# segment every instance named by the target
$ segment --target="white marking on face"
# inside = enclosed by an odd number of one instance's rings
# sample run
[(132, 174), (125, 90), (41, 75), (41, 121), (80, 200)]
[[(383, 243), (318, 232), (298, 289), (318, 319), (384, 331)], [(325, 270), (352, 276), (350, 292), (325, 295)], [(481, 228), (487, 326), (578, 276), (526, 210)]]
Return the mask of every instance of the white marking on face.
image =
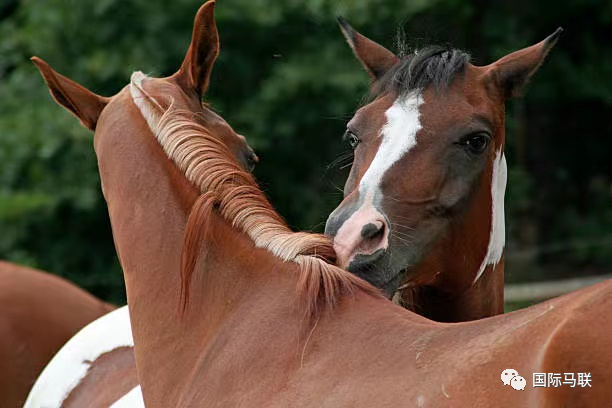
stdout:
[(416, 145), (416, 134), (422, 128), (419, 119), (419, 108), (423, 101), (422, 96), (417, 90), (406, 96), (396, 99), (393, 104), (385, 113), (387, 122), (381, 129), (379, 136), (382, 140), (374, 158), (361, 180), (358, 188), (360, 199), (360, 206), (339, 228), (334, 238), (334, 244), (341, 265), (346, 268), (357, 253), (371, 253), (387, 247), (389, 228), (385, 228), (385, 236), (377, 242), (377, 246), (363, 248), (364, 242), (361, 232), (364, 225), (369, 223), (384, 222), (384, 217), (376, 207), (381, 198), (380, 185), (385, 173), (411, 149)]
[(505, 223), (504, 200), (507, 181), (507, 166), (505, 156), (500, 149), (496, 154), (493, 165), (491, 188), (492, 204), (492, 213), (491, 228), (488, 247), (486, 255), (474, 280), (475, 283), (481, 276), (488, 265), (497, 265), (501, 259), (504, 250), (505, 242)]
[(387, 120), (380, 133), (382, 140), (374, 159), (361, 180), (359, 186), (359, 193), (365, 197), (367, 201), (372, 202), (380, 190), (380, 184), (386, 172), (410, 150), (417, 144), (416, 136), (421, 127), (419, 119), (419, 107), (423, 102), (422, 93), (415, 91), (404, 97), (398, 98), (385, 113)]
[(96, 360), (100, 355), (120, 347), (134, 345), (132, 334), (128, 307), (124, 306), (96, 320), (85, 327), (69, 340), (58, 352), (49, 363), (38, 378), (31, 391), (23, 408), (59, 407), (70, 392), (86, 374), (90, 365), (86, 362)]
[(139, 386), (134, 387), (131, 391), (116, 402), (109, 407), (111, 408), (145, 408), (144, 401), (143, 399), (140, 384)]

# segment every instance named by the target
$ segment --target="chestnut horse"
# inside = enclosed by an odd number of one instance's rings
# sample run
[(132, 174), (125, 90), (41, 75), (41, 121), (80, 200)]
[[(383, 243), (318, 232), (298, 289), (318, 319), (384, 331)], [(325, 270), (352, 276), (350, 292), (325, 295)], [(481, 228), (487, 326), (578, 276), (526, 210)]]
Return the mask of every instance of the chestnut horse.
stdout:
[(345, 138), (354, 152), (354, 161), (344, 189), (345, 198), (329, 217), (325, 232), (333, 238), (340, 265), (380, 288), (390, 297), (397, 291), (400, 305), (436, 321), (454, 322), (472, 320), (503, 313), (504, 255), (504, 196), (506, 184), (505, 135), (505, 99), (518, 94), (523, 86), (540, 65), (556, 41), (561, 29), (540, 43), (509, 55), (486, 67), (469, 65), (469, 55), (460, 50), (438, 47), (428, 48), (400, 57), (355, 31), (340, 18), (341, 29), (353, 51), (373, 80), (370, 102), (359, 109), (347, 126)]
[[(135, 369), (132, 334), (128, 307), (124, 306), (92, 322), (65, 344), (45, 369), (30, 392), (26, 407), (87, 407), (130, 406), (144, 406)], [(187, 102), (194, 116), (215, 130), (217, 136), (231, 148), (235, 157), (244, 169), (252, 170), (258, 159), (244, 137), (235, 133), (224, 120), (207, 107), (202, 107), (199, 100), (206, 85), (193, 83), (191, 77), (204, 67), (204, 58), (213, 58), (217, 56), (199, 55), (199, 42), (209, 39), (207, 14), (203, 11), (198, 14), (195, 23), (192, 42), (182, 67), (174, 76), (160, 80), (159, 92)], [(97, 96), (65, 77), (55, 72), (43, 61), (34, 56), (33, 61), (40, 70), (56, 102), (67, 108), (80, 119), (82, 123), (91, 130), (95, 130), (98, 111), (108, 105), (113, 106), (126, 104), (135, 110), (128, 87), (111, 99)]]
[(0, 261), (0, 407), (21, 407), (25, 401), (29, 390), (45, 366), (63, 345), (84, 326), (112, 310), (114, 306), (103, 302), (65, 280), (57, 276), (22, 266)]
[[(473, 322), (453, 324), (436, 323), (387, 301), (367, 282), (331, 264), (335, 256), (332, 243), (323, 236), (289, 231), (238, 159), (242, 155), (227, 144), (231, 128), (215, 116), (203, 114), (200, 102), (219, 48), (212, 1), (205, 4), (197, 14), (193, 41), (182, 68), (171, 78), (155, 79), (136, 71), (129, 86), (110, 99), (102, 98), (39, 64), (57, 101), (95, 130), (94, 144), (116, 245), (124, 271), (135, 346), (135, 361), (146, 407), (191, 406), (455, 406), (605, 406), (612, 396), (612, 328), (606, 323), (612, 307), (612, 282), (606, 282), (520, 311)], [(510, 367), (529, 380), (536, 373), (591, 373), (592, 387), (525, 388), (522, 392), (503, 386), (500, 375)], [(479, 68), (482, 81), (486, 74), (502, 79), (500, 67)]]

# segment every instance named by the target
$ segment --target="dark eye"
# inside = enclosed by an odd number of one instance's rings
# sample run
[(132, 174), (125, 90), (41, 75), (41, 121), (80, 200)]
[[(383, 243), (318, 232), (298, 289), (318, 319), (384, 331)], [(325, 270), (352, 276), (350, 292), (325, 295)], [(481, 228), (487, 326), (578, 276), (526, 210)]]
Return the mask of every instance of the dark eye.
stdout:
[(360, 142), (360, 140), (357, 135), (355, 135), (352, 131), (348, 130), (344, 133), (343, 139), (348, 142), (349, 146), (353, 149), (355, 149)]
[(480, 154), (484, 152), (488, 146), (490, 141), (490, 136), (486, 133), (481, 132), (479, 133), (474, 133), (467, 136), (458, 144), (465, 147), (470, 153), (475, 154)]
[(247, 165), (248, 170), (251, 172), (254, 170), (256, 165), (259, 161), (259, 159), (257, 155), (253, 152), (249, 152), (246, 159)]

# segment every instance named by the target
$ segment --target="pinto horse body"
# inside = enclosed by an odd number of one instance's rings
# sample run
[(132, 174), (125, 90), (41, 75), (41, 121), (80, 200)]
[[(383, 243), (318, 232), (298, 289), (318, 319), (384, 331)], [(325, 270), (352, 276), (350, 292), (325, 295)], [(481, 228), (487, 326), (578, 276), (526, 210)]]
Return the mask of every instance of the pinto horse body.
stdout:
[[(30, 392), (25, 407), (109, 407), (145, 407), (140, 394), (133, 356), (133, 342), (130, 324), (128, 307), (124, 306), (99, 318), (82, 329), (59, 350), (44, 370)], [(129, 393), (135, 389), (134, 394)]]
[[(218, 37), (213, 15), (214, 2), (208, 2), (198, 12), (191, 45), (180, 72), (166, 79), (154, 79), (135, 72), (130, 85), (111, 99), (100, 98), (37, 61), (55, 99), (95, 131), (95, 147), (115, 241), (124, 272), (134, 338), (135, 361), (146, 407), (189, 406), (331, 406), (490, 406), (511, 407), (606, 406), (612, 396), (612, 328), (606, 323), (612, 307), (612, 282), (607, 282), (513, 313), (461, 324), (437, 323), (403, 309), (381, 297), (371, 285), (334, 266), (333, 244), (322, 236), (291, 232), (271, 207), (240, 160), (248, 149), (237, 141), (228, 125), (199, 106), (218, 50)], [(569, 373), (591, 373), (593, 387), (533, 388), (530, 383), (534, 373)], [(500, 375), (508, 367), (518, 371), (530, 384), (522, 392), (503, 385)]]
[(0, 407), (22, 407), (32, 385), (45, 366), (62, 346), (85, 325), (114, 309), (112, 305), (103, 302), (60, 277), (29, 268), (0, 261)]

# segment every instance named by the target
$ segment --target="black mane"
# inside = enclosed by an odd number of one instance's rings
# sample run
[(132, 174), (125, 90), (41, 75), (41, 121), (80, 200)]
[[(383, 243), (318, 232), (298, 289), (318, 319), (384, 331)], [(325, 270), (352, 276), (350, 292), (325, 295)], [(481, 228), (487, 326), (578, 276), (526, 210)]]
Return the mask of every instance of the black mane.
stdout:
[(463, 72), (466, 64), (470, 59), (470, 55), (464, 51), (440, 46), (430, 46), (401, 57), (399, 62), (374, 84), (373, 94), (378, 95), (391, 91), (399, 96), (404, 96), (409, 93), (416, 90), (422, 91), (431, 85), (435, 86), (437, 90), (445, 90), (457, 75)]

